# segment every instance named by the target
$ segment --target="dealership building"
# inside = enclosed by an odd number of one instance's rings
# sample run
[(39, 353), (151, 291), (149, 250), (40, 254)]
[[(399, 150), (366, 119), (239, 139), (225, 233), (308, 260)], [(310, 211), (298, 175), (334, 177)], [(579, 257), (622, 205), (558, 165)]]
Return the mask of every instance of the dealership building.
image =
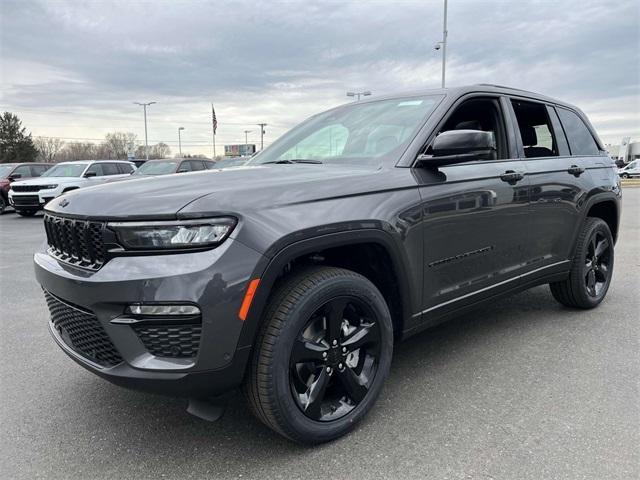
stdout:
[(624, 137), (620, 145), (613, 145), (607, 144), (605, 146), (613, 160), (621, 160), (626, 164), (636, 159), (640, 158), (640, 142), (631, 142), (629, 137)]

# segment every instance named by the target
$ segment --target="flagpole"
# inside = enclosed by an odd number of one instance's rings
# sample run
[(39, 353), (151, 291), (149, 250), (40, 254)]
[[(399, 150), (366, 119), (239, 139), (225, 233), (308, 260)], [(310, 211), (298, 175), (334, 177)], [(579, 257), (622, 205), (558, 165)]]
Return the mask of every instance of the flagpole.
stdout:
[(212, 110), (212, 132), (213, 152), (213, 158), (215, 161), (216, 155), (216, 147), (215, 140), (217, 125), (217, 120), (213, 104), (211, 104)]

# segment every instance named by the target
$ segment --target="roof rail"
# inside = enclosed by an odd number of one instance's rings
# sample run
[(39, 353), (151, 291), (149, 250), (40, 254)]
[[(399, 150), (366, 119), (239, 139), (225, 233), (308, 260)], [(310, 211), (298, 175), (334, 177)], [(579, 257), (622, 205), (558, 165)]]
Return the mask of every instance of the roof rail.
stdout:
[(528, 92), (528, 91), (523, 89), (507, 86), (495, 84), (487, 83), (480, 83), (475, 85), (480, 86), (487, 86), (500, 88), (504, 88), (506, 89), (519, 91)]

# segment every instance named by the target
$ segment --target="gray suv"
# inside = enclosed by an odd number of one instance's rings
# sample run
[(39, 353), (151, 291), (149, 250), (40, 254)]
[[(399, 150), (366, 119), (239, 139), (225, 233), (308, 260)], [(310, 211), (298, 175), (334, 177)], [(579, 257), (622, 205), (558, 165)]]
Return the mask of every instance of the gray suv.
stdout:
[(552, 296), (565, 306), (581, 309), (594, 308), (604, 299), (611, 281), (620, 210), (621, 191), (615, 167), (583, 112), (567, 103), (525, 91), (489, 85), (397, 95), (348, 104), (311, 117), (257, 155), (242, 169), (204, 171), (136, 180), (71, 192), (47, 204), (44, 222), (48, 243), (34, 256), (35, 270), (51, 312), (50, 331), (61, 349), (84, 368), (118, 385), (190, 398), (189, 411), (204, 418), (215, 419), (227, 394), (241, 388), (253, 413), (275, 431), (297, 442), (318, 443), (337, 438), (352, 429), (372, 408), (389, 371), (393, 348), (399, 341), (479, 305), (537, 285), (549, 284)]

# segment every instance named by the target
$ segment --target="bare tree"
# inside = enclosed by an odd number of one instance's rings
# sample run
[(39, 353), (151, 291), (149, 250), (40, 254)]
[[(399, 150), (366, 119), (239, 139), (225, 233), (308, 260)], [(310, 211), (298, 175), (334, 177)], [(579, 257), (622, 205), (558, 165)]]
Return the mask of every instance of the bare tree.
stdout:
[(64, 161), (87, 160), (96, 159), (97, 151), (97, 147), (95, 144), (88, 142), (71, 142), (66, 144), (62, 150), (59, 153), (56, 159), (60, 161)]
[(53, 163), (55, 160), (57, 154), (61, 151), (65, 144), (65, 142), (59, 138), (49, 137), (36, 137), (34, 142), (37, 149), (39, 153), (39, 160), (49, 163)]
[(137, 142), (137, 137), (135, 134), (128, 132), (114, 132), (106, 135), (104, 143), (110, 153), (110, 158), (117, 159), (128, 159), (128, 154), (134, 152)]
[[(169, 157), (171, 154), (171, 148), (166, 144), (160, 141), (160, 143), (153, 145), (149, 147), (149, 159), (160, 159)], [(144, 145), (142, 145), (137, 147), (135, 151), (135, 158), (145, 158), (145, 149)]]

